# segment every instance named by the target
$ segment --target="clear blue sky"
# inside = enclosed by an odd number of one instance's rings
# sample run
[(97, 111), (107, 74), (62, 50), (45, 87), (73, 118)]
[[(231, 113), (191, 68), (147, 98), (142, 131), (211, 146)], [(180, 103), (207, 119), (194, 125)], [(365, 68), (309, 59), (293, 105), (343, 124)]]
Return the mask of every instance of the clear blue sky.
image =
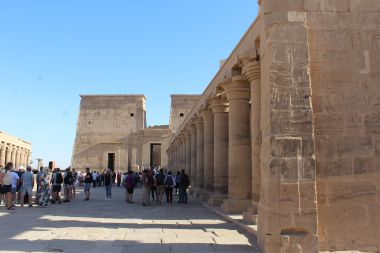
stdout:
[(139, 1), (119, 0), (66, 0), (62, 1), (42, 0), (0, 0), (0, 91), (1, 97), (0, 116), (0, 130), (33, 142), (33, 159), (40, 157), (46, 161), (55, 160), (60, 167), (68, 166), (70, 162), (80, 101), (79, 94), (144, 94), (147, 98), (147, 116), (149, 125), (168, 124), (169, 118), (170, 94), (190, 94), (201, 93), (216, 73), (220, 60), (227, 57), (257, 15), (257, 0), (143, 0)]

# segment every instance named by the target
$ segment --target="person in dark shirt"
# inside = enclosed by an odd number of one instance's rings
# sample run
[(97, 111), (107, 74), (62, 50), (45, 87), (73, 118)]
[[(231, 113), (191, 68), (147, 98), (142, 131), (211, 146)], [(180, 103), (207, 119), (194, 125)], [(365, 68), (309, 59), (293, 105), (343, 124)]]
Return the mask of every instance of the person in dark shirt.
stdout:
[(86, 198), (83, 200), (86, 201), (90, 200), (90, 192), (91, 186), (93, 182), (93, 178), (89, 168), (86, 168), (85, 171), (84, 184), (84, 190)]
[(108, 169), (103, 173), (104, 175), (104, 181), (106, 193), (106, 200), (110, 201), (112, 196), (112, 187), (114, 179), (114, 175), (110, 169)]
[(186, 175), (185, 170), (182, 170), (181, 173), (179, 180), (179, 203), (187, 204), (187, 189), (189, 186), (189, 178), (187, 174)]

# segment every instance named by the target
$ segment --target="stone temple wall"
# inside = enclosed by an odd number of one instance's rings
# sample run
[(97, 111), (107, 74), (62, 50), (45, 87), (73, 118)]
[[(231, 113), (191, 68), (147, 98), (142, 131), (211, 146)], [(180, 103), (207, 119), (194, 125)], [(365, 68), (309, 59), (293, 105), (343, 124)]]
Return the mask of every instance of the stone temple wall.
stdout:
[(315, 131), (318, 219), (319, 246), (321, 250), (329, 249), (375, 251), (380, 249), (380, 131), (380, 0), (341, 0), (337, 1), (311, 0), (305, 3), (306, 21), (310, 59), (310, 71), (312, 88), (314, 127)]
[(96, 95), (92, 96), (81, 96), (81, 101), (75, 142), (72, 161), (72, 167), (82, 169), (89, 166), (92, 169), (101, 170), (107, 167), (108, 153), (115, 153), (115, 170), (127, 169), (130, 157), (129, 140), (130, 134), (143, 129), (145, 125), (145, 97), (142, 95)]
[(259, 15), (221, 67), (169, 142), (169, 168), (187, 169), (191, 175), (191, 190), (194, 196), (228, 213), (243, 214), (244, 221), (257, 225), (257, 241), (263, 252), (290, 252), (349, 251), (380, 252), (380, 52), (380, 0), (261, 0)]
[(151, 144), (161, 144), (161, 167), (167, 167), (168, 159), (166, 151), (168, 147), (168, 141), (177, 127), (186, 117), (189, 111), (194, 105), (200, 96), (196, 95), (172, 95), (170, 125), (146, 127), (146, 121), (145, 98), (143, 95), (83, 95), (81, 98), (80, 109), (72, 159), (72, 167), (82, 169), (89, 167), (94, 170), (102, 170), (108, 167), (108, 153), (115, 153), (115, 170), (125, 170), (129, 168), (136, 169), (146, 168), (150, 166), (151, 158)]

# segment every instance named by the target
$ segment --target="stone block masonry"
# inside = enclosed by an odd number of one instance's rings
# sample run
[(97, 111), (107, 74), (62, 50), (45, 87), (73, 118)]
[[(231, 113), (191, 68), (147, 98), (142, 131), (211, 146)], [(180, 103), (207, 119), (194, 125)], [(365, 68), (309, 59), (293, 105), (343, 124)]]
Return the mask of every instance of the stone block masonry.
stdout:
[[(219, 70), (169, 142), (169, 159), (175, 156), (176, 144), (186, 130), (190, 129), (190, 149), (185, 160), (192, 163), (185, 168), (191, 168), (192, 178), (192, 189), (197, 192), (213, 189), (207, 202), (227, 212), (244, 214), (244, 220), (258, 222), (258, 242), (263, 252), (313, 252), (337, 250), (342, 251), (358, 250), (368, 252), (380, 252), (380, 221), (378, 212), (380, 207), (380, 157), (380, 53), (380, 0), (261, 0), (259, 15)], [(204, 115), (211, 110), (213, 114), (213, 131), (211, 131), (210, 117)], [(209, 187), (209, 175), (213, 175), (213, 188)], [(204, 200), (204, 194), (195, 194)], [(213, 147), (210, 143), (213, 134)], [(211, 157), (211, 146), (214, 151)]]

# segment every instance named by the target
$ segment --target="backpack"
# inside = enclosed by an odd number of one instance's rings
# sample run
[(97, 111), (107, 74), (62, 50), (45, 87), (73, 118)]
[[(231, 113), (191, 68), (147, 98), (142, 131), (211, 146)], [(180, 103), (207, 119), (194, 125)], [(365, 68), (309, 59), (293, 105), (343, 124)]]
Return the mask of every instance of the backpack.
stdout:
[(145, 177), (147, 178), (146, 184), (149, 188), (150, 187), (154, 185), (154, 180), (152, 175), (150, 174), (149, 174)]
[(180, 182), (181, 186), (186, 187), (186, 189), (189, 185), (189, 178), (186, 174), (182, 174), (180, 178)]
[(125, 181), (125, 188), (129, 189), (134, 188), (135, 184), (135, 179), (133, 175), (128, 175)]
[(165, 178), (163, 174), (160, 173), (156, 175), (156, 184), (157, 186), (161, 186), (164, 185), (164, 178)]
[(70, 171), (68, 174), (67, 172), (65, 179), (64, 177), (64, 181), (65, 185), (71, 185), (73, 181), (72, 173)]
[(61, 173), (56, 173), (55, 183), (58, 184), (62, 184), (63, 182), (63, 177)]
[(168, 177), (167, 175), (166, 184), (168, 187), (172, 187), (174, 185), (173, 181), (173, 177), (169, 175)]

